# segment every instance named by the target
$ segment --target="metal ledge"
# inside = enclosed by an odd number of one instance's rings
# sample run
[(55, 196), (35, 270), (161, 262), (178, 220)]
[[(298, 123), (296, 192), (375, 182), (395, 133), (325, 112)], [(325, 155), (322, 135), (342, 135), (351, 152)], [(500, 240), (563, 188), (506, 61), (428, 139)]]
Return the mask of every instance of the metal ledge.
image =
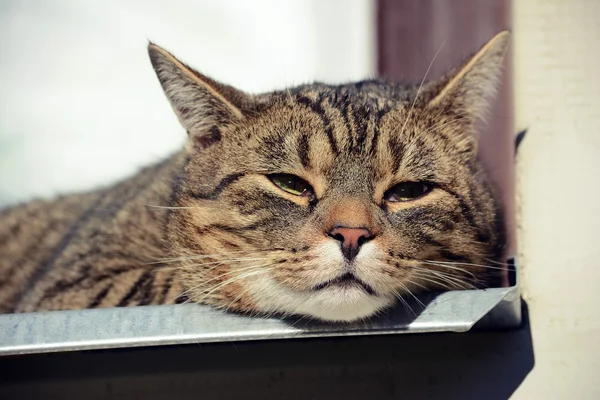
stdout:
[(135, 307), (0, 315), (0, 355), (6, 355), (163, 345), (314, 337), (436, 332), (465, 332), (474, 327), (485, 329), (505, 329), (518, 327), (521, 322), (521, 310), (519, 288), (515, 281), (515, 286), (480, 290), (451, 291), (437, 294), (433, 293), (420, 296), (425, 308), (415, 302), (411, 304), (414, 314), (401, 306), (366, 321), (348, 324), (327, 324), (302, 319), (260, 318), (225, 313), (205, 306), (188, 305)]

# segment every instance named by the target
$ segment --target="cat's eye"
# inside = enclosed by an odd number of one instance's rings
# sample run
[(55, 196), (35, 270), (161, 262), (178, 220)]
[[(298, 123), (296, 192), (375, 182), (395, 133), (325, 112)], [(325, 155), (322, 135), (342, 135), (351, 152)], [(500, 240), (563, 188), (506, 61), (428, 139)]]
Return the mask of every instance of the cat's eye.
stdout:
[(307, 182), (300, 178), (294, 175), (288, 174), (273, 174), (267, 176), (276, 186), (285, 191), (291, 194), (299, 196), (312, 197), (314, 194), (312, 187)]
[(392, 188), (385, 192), (384, 197), (384, 201), (395, 202), (404, 202), (412, 200), (422, 196), (426, 194), (432, 190), (433, 185), (425, 182), (403, 182), (392, 187)]

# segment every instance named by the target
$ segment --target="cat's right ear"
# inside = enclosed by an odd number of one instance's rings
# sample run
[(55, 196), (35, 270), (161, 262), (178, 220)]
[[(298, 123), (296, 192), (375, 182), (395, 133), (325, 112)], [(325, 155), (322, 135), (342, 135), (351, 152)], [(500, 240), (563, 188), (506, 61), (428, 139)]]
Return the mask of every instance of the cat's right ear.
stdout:
[(247, 95), (227, 85), (221, 84), (199, 73), (186, 65), (162, 48), (150, 42), (148, 49), (150, 59), (162, 87), (180, 122), (187, 131), (196, 146), (201, 148), (205, 148), (221, 139), (220, 128), (238, 122), (244, 119), (240, 106), (249, 101)]

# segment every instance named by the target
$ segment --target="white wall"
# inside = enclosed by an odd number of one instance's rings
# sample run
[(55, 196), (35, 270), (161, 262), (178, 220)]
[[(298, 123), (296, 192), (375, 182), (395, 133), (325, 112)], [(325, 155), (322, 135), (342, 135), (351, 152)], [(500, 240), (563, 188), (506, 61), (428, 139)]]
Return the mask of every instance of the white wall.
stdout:
[(531, 315), (531, 327), (535, 356), (535, 366), (513, 398), (526, 400), (549, 399), (600, 399), (600, 197), (599, 181), (600, 169), (600, 69), (600, 0), (538, 0), (518, 1), (514, 0), (515, 34), (515, 75), (516, 115), (519, 126), (530, 128), (520, 151), (517, 173), (519, 194), (520, 220), (519, 238), (524, 293)]
[(36, 196), (45, 196), (76, 190), (84, 190), (119, 179), (179, 148), (185, 137), (162, 92), (147, 57), (146, 48), (149, 39), (165, 47), (202, 72), (248, 91), (266, 91), (316, 79), (331, 82), (365, 78), (374, 74), (374, 5), (371, 1), (267, 0), (238, 1), (184, 0), (169, 1), (125, 0), (94, 1), (90, 0), (1, 0), (0, 5), (0, 205)]

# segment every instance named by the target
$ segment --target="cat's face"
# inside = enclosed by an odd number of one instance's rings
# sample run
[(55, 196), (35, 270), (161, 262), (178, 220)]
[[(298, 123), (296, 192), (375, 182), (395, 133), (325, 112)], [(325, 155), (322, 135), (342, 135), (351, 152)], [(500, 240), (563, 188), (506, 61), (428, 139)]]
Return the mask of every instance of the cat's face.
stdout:
[(190, 300), (245, 312), (301, 314), (333, 321), (348, 321), (367, 317), (394, 303), (397, 297), (424, 290), (477, 288), (490, 283), (490, 266), (502, 260), (505, 237), (501, 212), (477, 161), (472, 124), (482, 94), (480, 88), (471, 89), (471, 84), (492, 84), (507, 37), (498, 36), (456, 74), (419, 90), (373, 82), (334, 86), (316, 84), (254, 97), (217, 83), (185, 67), (161, 49), (151, 45), (150, 54), (163, 86), (190, 138), (185, 166), (174, 186), (176, 194), (168, 230), (175, 256), (183, 259), (179, 275)]

